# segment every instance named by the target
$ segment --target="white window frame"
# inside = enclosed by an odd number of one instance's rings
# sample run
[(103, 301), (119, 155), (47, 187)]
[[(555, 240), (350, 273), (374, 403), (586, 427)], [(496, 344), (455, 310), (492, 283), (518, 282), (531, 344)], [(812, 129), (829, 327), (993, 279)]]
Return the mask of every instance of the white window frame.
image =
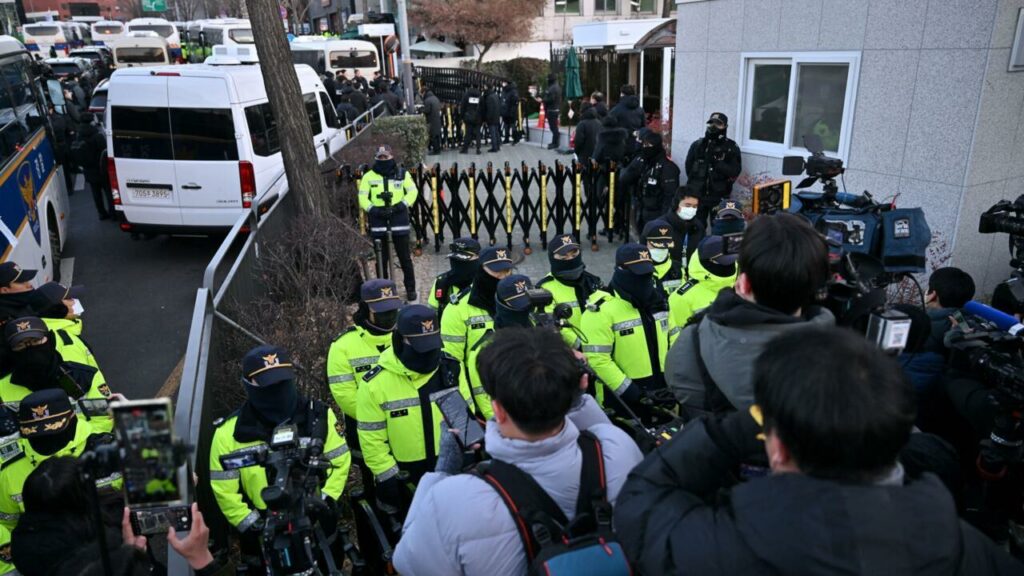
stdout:
[[(819, 63), (849, 65), (837, 156), (847, 162), (852, 133), (858, 83), (861, 52), (746, 52), (741, 54), (740, 65), (737, 119), (736, 125), (740, 133), (737, 142), (743, 152), (778, 158), (790, 155), (807, 155), (808, 151), (803, 147), (798, 135), (792, 134), (797, 95), (799, 65)], [(783, 144), (749, 139), (751, 113), (754, 64), (787, 64), (792, 65)], [(826, 151), (827, 156), (834, 153)]]

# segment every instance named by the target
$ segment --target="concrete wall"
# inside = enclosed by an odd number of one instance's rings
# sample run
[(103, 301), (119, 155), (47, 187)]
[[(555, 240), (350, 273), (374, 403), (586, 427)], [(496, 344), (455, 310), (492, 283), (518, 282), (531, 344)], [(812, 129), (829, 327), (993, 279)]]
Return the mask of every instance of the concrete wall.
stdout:
[[(1024, 193), (1024, 73), (1007, 73), (1009, 53), (1022, 0), (700, 0), (679, 3), (673, 133), (674, 156), (683, 156), (690, 142), (702, 135), (707, 117), (715, 110), (737, 117), (741, 53), (756, 51), (861, 51), (860, 72), (845, 181), (849, 192), (871, 191), (878, 199), (898, 195), (898, 206), (924, 206), (933, 234), (930, 261), (937, 266), (950, 262), (969, 271), (985, 294), (1009, 274), (1006, 235), (982, 236), (977, 233), (978, 216), (995, 201)], [(781, 176), (781, 158), (744, 153), (744, 172), (737, 189), (746, 189), (757, 179)]]

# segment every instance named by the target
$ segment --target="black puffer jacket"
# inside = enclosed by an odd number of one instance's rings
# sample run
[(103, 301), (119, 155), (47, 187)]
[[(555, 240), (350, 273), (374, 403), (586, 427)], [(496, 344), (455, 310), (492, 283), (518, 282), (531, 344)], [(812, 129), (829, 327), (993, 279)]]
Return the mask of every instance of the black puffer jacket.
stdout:
[(611, 161), (621, 164), (626, 153), (628, 134), (625, 129), (618, 127), (614, 120), (609, 117), (605, 119), (601, 130), (597, 136), (597, 143), (593, 155), (593, 159), (600, 163)]
[(1022, 574), (1024, 567), (979, 532), (958, 519), (952, 497), (936, 476), (907, 474), (898, 485), (845, 484), (798, 474), (775, 474), (734, 487), (722, 504), (711, 504), (716, 492), (729, 484), (727, 479), (737, 463), (715, 446), (703, 420), (697, 420), (635, 468), (618, 496), (615, 509), (615, 527), (626, 552), (640, 574), (761, 575), (913, 575), (930, 576)]
[(646, 125), (646, 118), (638, 97), (634, 95), (630, 95), (622, 98), (609, 112), (609, 116), (614, 117), (621, 128), (625, 129), (631, 136)]
[(593, 107), (587, 107), (582, 114), (582, 119), (575, 131), (574, 148), (576, 154), (579, 160), (584, 166), (588, 166), (596, 148), (598, 135), (601, 129), (600, 123), (597, 119), (597, 114)]

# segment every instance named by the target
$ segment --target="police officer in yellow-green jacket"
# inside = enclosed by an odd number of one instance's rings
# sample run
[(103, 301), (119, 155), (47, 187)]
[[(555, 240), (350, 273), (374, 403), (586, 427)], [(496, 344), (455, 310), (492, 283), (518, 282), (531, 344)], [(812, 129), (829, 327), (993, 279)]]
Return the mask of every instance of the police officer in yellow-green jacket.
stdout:
[(359, 182), (359, 204), (361, 209), (367, 213), (370, 234), (372, 238), (381, 240), (384, 269), (389, 269), (390, 249), (388, 242), (389, 230), (394, 239), (395, 248), (402, 270), (407, 300), (412, 301), (416, 300), (415, 276), (409, 247), (410, 223), (409, 210), (414, 204), (418, 195), (418, 191), (410, 173), (397, 165), (390, 146), (382, 145), (376, 150), (372, 169), (364, 174)]
[(268, 485), (267, 469), (259, 465), (226, 470), (221, 458), (243, 460), (261, 447), (269, 446), (275, 429), (282, 424), (296, 425), (300, 437), (323, 441), (323, 458), (332, 464), (320, 488), (327, 507), (333, 511), (343, 492), (351, 463), (351, 455), (333, 411), (323, 402), (301, 396), (295, 384), (295, 374), (288, 352), (276, 346), (262, 345), (249, 351), (242, 360), (243, 382), (247, 400), (233, 413), (214, 422), (215, 429), (210, 450), (210, 484), (219, 507), (227, 520), (239, 532), (242, 551), (246, 556), (258, 556), (260, 552), (260, 539), (266, 507), (260, 492)]
[(657, 218), (648, 222), (644, 227), (641, 234), (641, 242), (645, 242), (655, 268), (654, 274), (657, 284), (667, 296), (682, 285), (684, 276), (680, 261), (672, 259), (670, 252), (675, 246), (675, 242), (671, 232), (671, 228), (668, 222), (661, 218)]
[(499, 280), (510, 275), (513, 265), (508, 248), (491, 246), (483, 250), (480, 255), (480, 267), (470, 288), (459, 294), (453, 303), (446, 307), (441, 318), (441, 338), (444, 344), (444, 350), (462, 364), (466, 364), (468, 352), (488, 330), (493, 329), (493, 317), (495, 313), (495, 297), (496, 287)]
[[(50, 331), (44, 321), (36, 317), (24, 317), (9, 321), (4, 327), (4, 335), (10, 352), (8, 358), (12, 371), (0, 379), (0, 400), (9, 410), (16, 410), (18, 402), (33, 391), (49, 388), (61, 388), (75, 400), (82, 398), (99, 399), (110, 397), (111, 392), (89, 348), (78, 337), (63, 330)], [(85, 416), (98, 431), (108, 432), (112, 430), (113, 424), (110, 415), (97, 416)]]
[(696, 255), (689, 260), (689, 280), (679, 288), (669, 295), (670, 346), (674, 342), (679, 333), (695, 313), (709, 306), (715, 299), (721, 289), (732, 287), (735, 283), (737, 276), (736, 261), (739, 253), (726, 254), (725, 241), (721, 236), (708, 236), (699, 244)]
[(568, 321), (571, 326), (562, 329), (563, 338), (571, 347), (578, 349), (581, 342), (577, 333), (581, 326), (582, 313), (590, 296), (597, 290), (601, 289), (603, 284), (600, 278), (588, 272), (583, 261), (580, 246), (573, 236), (568, 234), (555, 237), (548, 245), (548, 258), (551, 272), (537, 283), (537, 287), (547, 290), (552, 294), (553, 302), (545, 308), (545, 312), (553, 314), (555, 306), (566, 303), (572, 310), (572, 314)]
[(470, 286), (480, 267), (480, 262), (479, 258), (481, 247), (478, 241), (470, 237), (461, 237), (454, 240), (450, 246), (449, 256), (450, 270), (436, 277), (428, 297), (428, 305), (436, 310), (439, 318), (443, 316), (443, 312), (452, 299)]
[[(0, 539), (0, 549), (10, 545), (9, 537), (24, 510), (21, 494), (26, 478), (45, 460), (56, 457), (80, 457), (86, 452), (104, 444), (114, 444), (113, 434), (97, 432), (89, 423), (77, 417), (66, 393), (58, 389), (44, 389), (28, 395), (20, 404), (18, 412), (18, 424), (21, 437), (12, 449), (4, 451), (4, 460), (0, 467), (0, 524), (7, 532), (0, 532), (0, 537), (7, 536), (7, 541)], [(121, 488), (120, 473), (115, 473), (95, 480), (97, 488), (113, 492)], [(0, 560), (0, 575), (14, 569), (11, 565)]]
[(432, 393), (458, 386), (459, 364), (443, 352), (436, 314), (428, 305), (407, 305), (399, 313), (392, 347), (381, 354), (378, 365), (363, 377), (357, 394), (358, 430), (361, 449), (366, 464), (374, 475), (376, 497), (381, 509), (392, 514), (403, 514), (410, 504), (411, 493), (405, 488), (405, 482), (417, 483), (424, 473), (434, 470), (440, 444), (438, 434), (442, 421), (441, 412), (431, 398)]
[(39, 315), (51, 331), (63, 330), (72, 335), (81, 338), (83, 325), (76, 306), (80, 306), (79, 299), (84, 290), (81, 286), (68, 287), (56, 282), (49, 282), (35, 289), (45, 300), (49, 307), (39, 310)]
[(327, 381), (333, 397), (344, 414), (346, 440), (353, 450), (358, 449), (358, 436), (356, 432), (357, 412), (357, 390), (363, 376), (377, 364), (379, 355), (391, 346), (398, 311), (402, 306), (395, 283), (385, 279), (371, 279), (361, 286), (358, 309), (353, 317), (353, 325), (333, 342), (327, 356)]
[(582, 319), (582, 331), (586, 339), (582, 350), (602, 384), (597, 391), (599, 401), (604, 401), (605, 390), (610, 390), (637, 412), (642, 412), (641, 401), (647, 392), (665, 388), (664, 361), (668, 346), (668, 315), (666, 298), (654, 281), (654, 266), (647, 248), (642, 244), (631, 243), (621, 246), (616, 253), (616, 267), (608, 289), (597, 291), (592, 295)]
[(532, 307), (528, 293), (534, 287), (527, 275), (513, 274), (499, 281), (496, 290), (496, 310), (493, 329), (488, 331), (469, 351), (464, 369), (460, 373), (460, 392), (477, 414), (486, 420), (492, 419), (493, 413), (491, 398), (484, 389), (479, 374), (477, 359), (497, 331), (512, 327), (533, 327), (535, 324), (531, 315)]

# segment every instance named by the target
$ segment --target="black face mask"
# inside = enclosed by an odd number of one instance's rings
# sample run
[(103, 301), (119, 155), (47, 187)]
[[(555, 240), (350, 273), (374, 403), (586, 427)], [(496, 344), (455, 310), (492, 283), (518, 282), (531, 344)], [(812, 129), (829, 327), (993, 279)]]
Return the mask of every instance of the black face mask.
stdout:
[(578, 256), (569, 260), (560, 260), (549, 258), (552, 275), (559, 280), (566, 283), (572, 283), (577, 281), (582, 275), (585, 269), (585, 266), (582, 260), (582, 256)]
[(469, 285), (480, 270), (480, 264), (479, 260), (468, 261), (460, 260), (451, 260), (449, 278), (451, 285), (463, 288)]
[(709, 125), (706, 130), (706, 137), (714, 140), (718, 139), (724, 136), (724, 131), (713, 125)]
[(279, 425), (293, 416), (298, 405), (299, 399), (298, 390), (293, 381), (285, 381), (264, 387), (257, 387), (245, 382), (245, 388), (248, 396), (247, 401), (257, 415), (271, 425)]
[(508, 327), (533, 327), (531, 320), (529, 311), (516, 311), (501, 305), (497, 303), (494, 321), (494, 329), (500, 329)]
[(439, 366), (442, 353), (442, 349), (439, 349), (427, 352), (417, 352), (411, 346), (406, 345), (401, 335), (395, 332), (393, 338), (393, 347), (400, 362), (408, 369), (419, 374), (429, 374), (435, 371)]
[(381, 334), (393, 331), (397, 321), (398, 310), (386, 311), (388, 312), (373, 313), (373, 319), (367, 318), (368, 329), (376, 333)]
[(51, 334), (46, 343), (28, 347), (21, 351), (11, 353), (12, 373), (12, 382), (35, 391), (55, 387), (60, 373), (60, 365), (61, 359), (55, 348), (55, 343)]
[(72, 442), (75, 436), (77, 427), (77, 418), (73, 416), (71, 422), (66, 429), (56, 434), (45, 436), (30, 437), (28, 440), (30, 445), (34, 451), (44, 456), (49, 456), (54, 454)]
[(494, 297), (499, 279), (491, 275), (482, 266), (474, 278), (470, 296), (470, 304), (489, 311), (493, 314), (495, 311)]
[(639, 276), (625, 270), (617, 268), (613, 274), (611, 285), (615, 291), (639, 308), (645, 309), (657, 302), (659, 302), (661, 298), (655, 285), (653, 275), (645, 275)]
[(387, 178), (393, 177), (397, 172), (397, 166), (394, 159), (390, 159), (388, 160), (375, 160), (372, 170), (377, 173)]
[(646, 160), (652, 160), (658, 157), (661, 151), (658, 147), (654, 146), (645, 146), (641, 148), (641, 156)]

